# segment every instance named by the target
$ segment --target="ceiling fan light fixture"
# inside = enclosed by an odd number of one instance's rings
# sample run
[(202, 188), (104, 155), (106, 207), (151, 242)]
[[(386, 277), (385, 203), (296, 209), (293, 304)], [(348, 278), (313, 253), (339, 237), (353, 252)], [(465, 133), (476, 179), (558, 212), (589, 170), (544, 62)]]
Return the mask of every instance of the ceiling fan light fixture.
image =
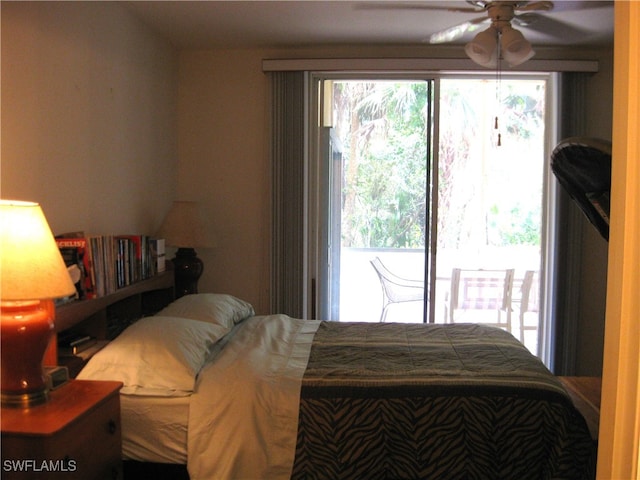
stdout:
[(531, 44), (526, 40), (521, 32), (507, 25), (502, 28), (501, 33), (501, 37), (502, 55), (505, 61), (511, 66), (516, 66), (525, 62), (534, 56), (535, 52), (532, 48)]
[(465, 46), (465, 51), (468, 57), (476, 63), (482, 66), (491, 67), (496, 65), (498, 51), (498, 31), (493, 25), (487, 29), (477, 34), (472, 41)]

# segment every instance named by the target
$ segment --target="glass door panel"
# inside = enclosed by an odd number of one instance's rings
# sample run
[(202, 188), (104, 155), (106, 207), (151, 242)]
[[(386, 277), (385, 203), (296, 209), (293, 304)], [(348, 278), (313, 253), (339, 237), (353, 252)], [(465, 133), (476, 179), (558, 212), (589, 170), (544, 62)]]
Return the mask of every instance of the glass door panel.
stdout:
[(424, 294), (418, 294), (417, 298), (394, 293), (384, 288), (372, 262), (377, 258), (394, 275), (417, 282), (424, 290), (425, 268), (425, 246), (428, 235), (428, 194), (427, 183), (430, 117), (430, 82), (407, 80), (332, 80), (332, 127), (341, 146), (342, 165), (333, 172), (340, 172), (340, 179), (331, 181), (333, 203), (341, 206), (330, 222), (333, 228), (340, 228), (340, 235), (330, 237), (339, 240), (339, 273), (339, 320), (344, 321), (366, 321), (383, 318), (387, 321), (420, 322), (424, 320)]
[[(538, 79), (503, 79), (498, 83), (493, 79), (442, 79), (440, 83), (438, 183), (436, 322), (451, 321), (452, 292), (456, 287), (451, 282), (453, 269), (515, 270), (509, 303), (512, 333), (520, 338), (520, 305), (525, 272), (538, 272), (541, 267), (542, 200), (545, 151), (545, 81)], [(527, 319), (527, 326), (533, 322), (534, 327), (526, 330), (526, 345), (535, 352), (537, 345), (536, 317)], [(465, 317), (467, 321), (483, 318), (479, 313)]]

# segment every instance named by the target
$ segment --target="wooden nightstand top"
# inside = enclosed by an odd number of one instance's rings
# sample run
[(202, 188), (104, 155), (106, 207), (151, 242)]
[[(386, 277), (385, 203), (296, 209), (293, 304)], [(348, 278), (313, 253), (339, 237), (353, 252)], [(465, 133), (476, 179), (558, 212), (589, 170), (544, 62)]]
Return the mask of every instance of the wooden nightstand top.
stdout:
[(600, 402), (601, 400), (601, 387), (602, 383), (600, 377), (557, 377), (564, 385), (572, 399), (576, 407), (585, 418), (593, 439), (597, 440), (599, 432)]
[(12, 408), (2, 408), (0, 417), (2, 434), (12, 434), (50, 436), (56, 433), (87, 412), (93, 409), (113, 394), (118, 392), (122, 386), (121, 382), (101, 381), (70, 380), (68, 383), (51, 392), (48, 402), (28, 409)]

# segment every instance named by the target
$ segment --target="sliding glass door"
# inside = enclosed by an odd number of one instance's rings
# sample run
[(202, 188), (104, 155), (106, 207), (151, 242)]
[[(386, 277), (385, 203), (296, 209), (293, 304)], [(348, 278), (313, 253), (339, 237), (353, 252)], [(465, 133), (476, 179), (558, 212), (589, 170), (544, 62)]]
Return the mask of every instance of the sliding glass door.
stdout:
[[(464, 317), (462, 294), (469, 291), (470, 282), (456, 284), (461, 270), (505, 271), (505, 299), (490, 300), (488, 283), (475, 289), (484, 291), (484, 300), (477, 298), (471, 303), (493, 305), (498, 316), (509, 318), (509, 329), (533, 351), (537, 351), (541, 289), (534, 283), (541, 277), (545, 247), (543, 243), (546, 113), (547, 77), (507, 78), (500, 79), (468, 76), (444, 76), (433, 79), (356, 77), (342, 76), (317, 76), (312, 83), (314, 134), (310, 136), (310, 260), (316, 318), (349, 321), (443, 322), (491, 317), (479, 312)], [(523, 307), (523, 294), (530, 299)]]

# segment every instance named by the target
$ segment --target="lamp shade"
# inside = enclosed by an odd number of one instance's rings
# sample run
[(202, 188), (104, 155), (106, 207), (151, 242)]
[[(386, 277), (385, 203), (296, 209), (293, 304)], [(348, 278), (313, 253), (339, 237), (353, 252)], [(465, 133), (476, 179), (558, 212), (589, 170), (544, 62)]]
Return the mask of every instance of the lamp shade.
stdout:
[(477, 34), (474, 39), (465, 46), (465, 51), (471, 60), (480, 65), (487, 67), (492, 67), (497, 64), (498, 46), (498, 31), (493, 25), (487, 29)]
[(215, 237), (208, 222), (202, 212), (198, 202), (190, 201), (175, 201), (165, 218), (162, 225), (157, 233), (157, 236), (166, 240), (167, 245), (182, 248), (211, 248), (216, 246), (216, 242)]
[(0, 298), (5, 301), (37, 300), (58, 298), (74, 294), (76, 290), (73, 284), (52, 233), (41, 208), (37, 203), (0, 200)]
[(501, 31), (502, 55), (506, 62), (511, 66), (516, 66), (521, 64), (533, 57), (535, 53), (531, 45), (524, 37), (521, 32), (509, 26), (504, 26)]

